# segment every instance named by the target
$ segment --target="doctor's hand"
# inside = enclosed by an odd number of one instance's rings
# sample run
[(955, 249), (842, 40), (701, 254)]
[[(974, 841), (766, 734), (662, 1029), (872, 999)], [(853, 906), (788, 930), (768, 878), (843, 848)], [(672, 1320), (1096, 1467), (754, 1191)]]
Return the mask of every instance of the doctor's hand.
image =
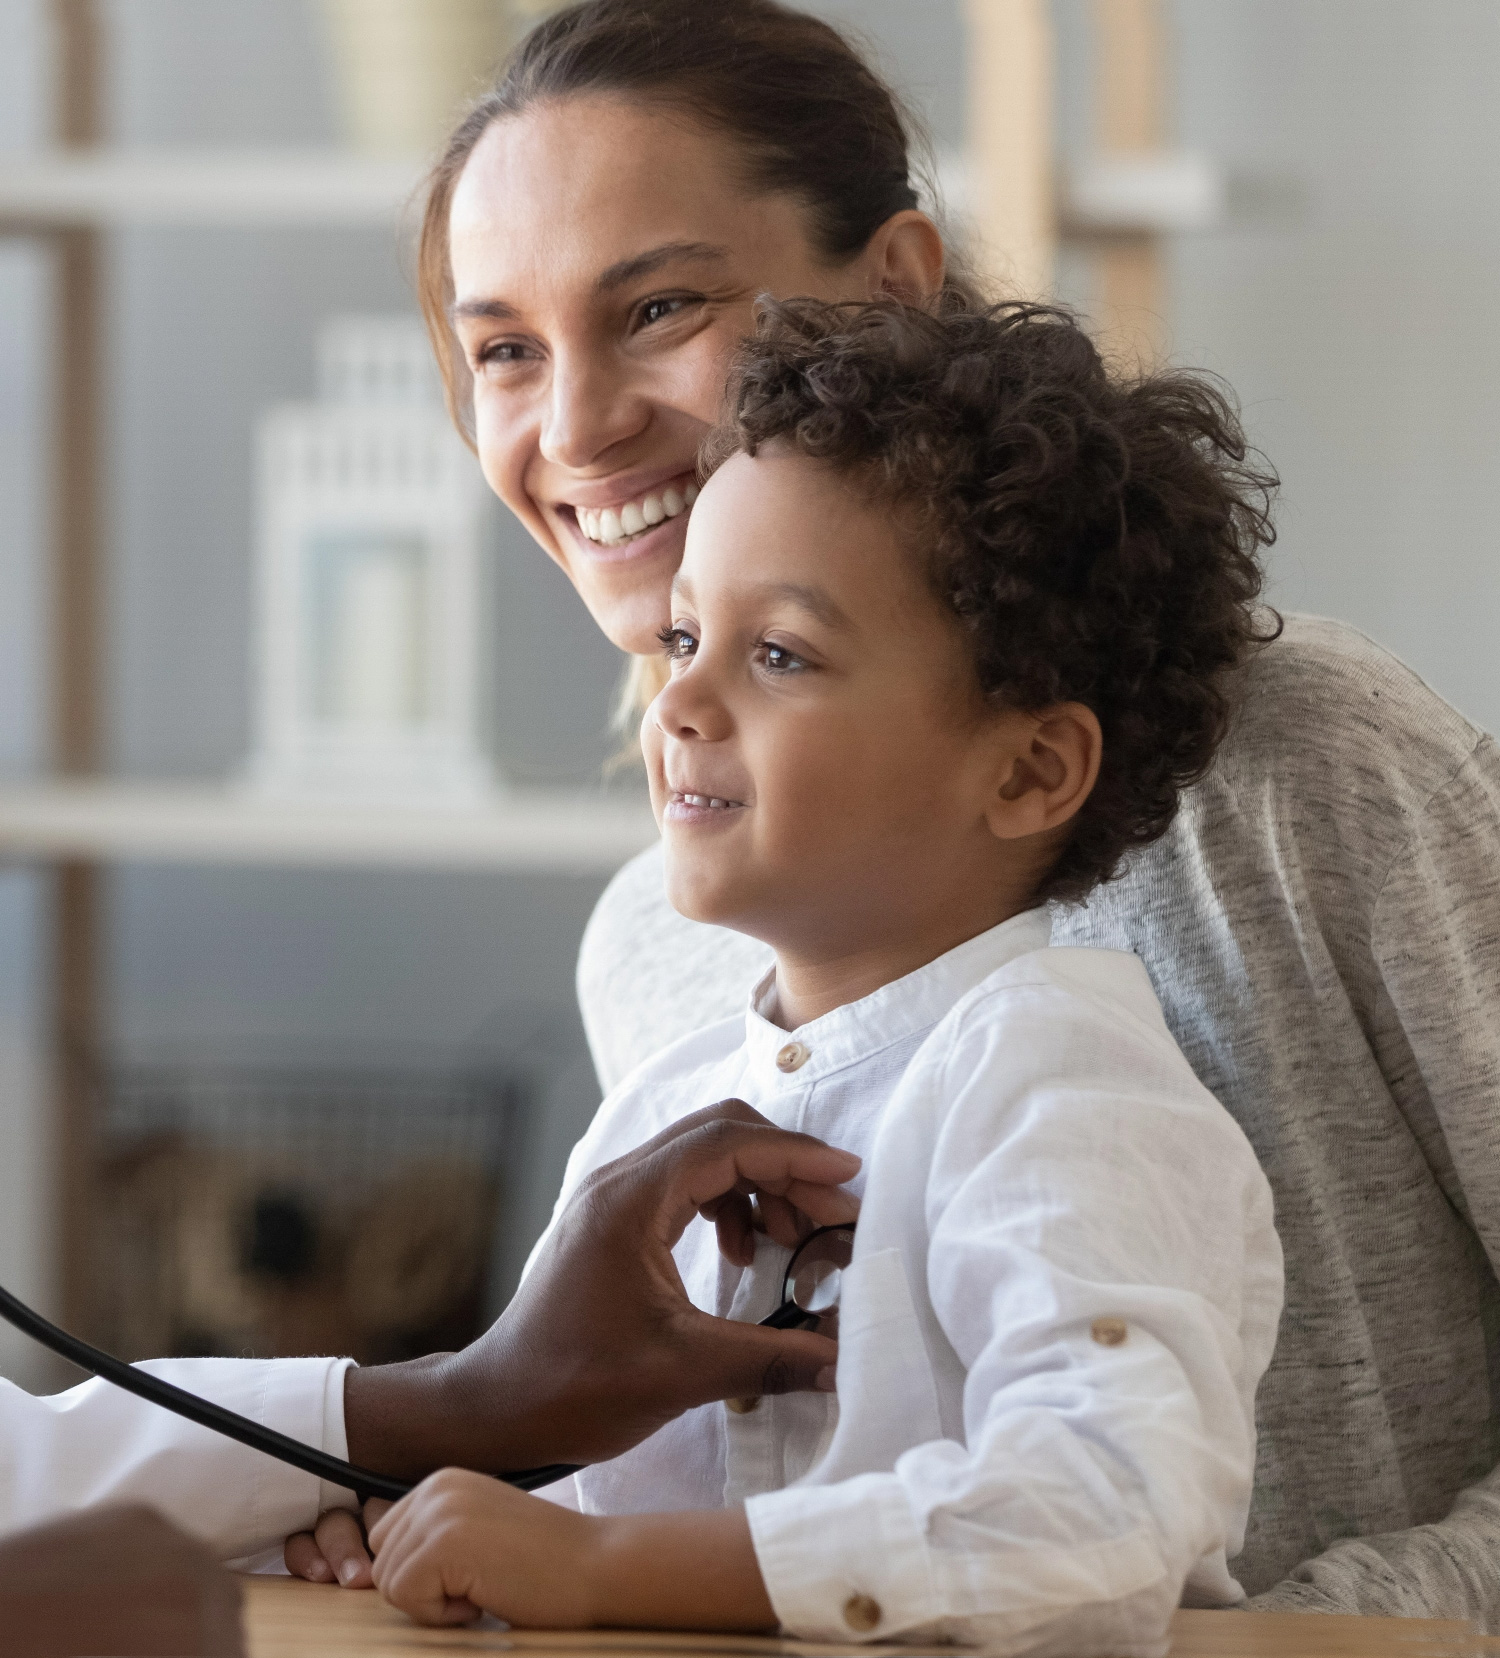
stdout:
[[(344, 1388), (349, 1460), (393, 1476), (415, 1478), (447, 1465), (498, 1473), (553, 1463), (590, 1463), (619, 1455), (688, 1409), (725, 1398), (833, 1387), (836, 1344), (810, 1331), (783, 1331), (714, 1317), (690, 1303), (670, 1252), (689, 1222), (699, 1214), (715, 1223), (723, 1253), (744, 1266), (754, 1257), (756, 1218), (777, 1241), (792, 1245), (812, 1226), (846, 1224), (856, 1218), (859, 1203), (842, 1187), (860, 1168), (860, 1159), (807, 1136), (777, 1128), (744, 1103), (733, 1099), (686, 1117), (634, 1151), (592, 1173), (571, 1196), (507, 1311), (486, 1334), (462, 1351), (392, 1365), (348, 1370)], [(301, 1575), (314, 1575), (308, 1533), (288, 1544), (287, 1564)]]

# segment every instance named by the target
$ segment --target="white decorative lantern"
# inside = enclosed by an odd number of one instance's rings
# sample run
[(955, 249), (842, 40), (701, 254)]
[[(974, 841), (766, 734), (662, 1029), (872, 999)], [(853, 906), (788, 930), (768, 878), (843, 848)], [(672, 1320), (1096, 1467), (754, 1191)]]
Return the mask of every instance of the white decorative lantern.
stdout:
[(493, 770), (478, 741), (480, 531), (486, 495), (476, 463), (453, 431), (443, 410), (425, 334), (414, 318), (344, 318), (329, 324), (319, 341), (320, 402), (276, 407), (263, 420), (259, 436), (258, 687), (256, 747), (248, 772), (256, 787), (276, 794), (357, 796), (434, 802), (473, 800), (494, 788)]

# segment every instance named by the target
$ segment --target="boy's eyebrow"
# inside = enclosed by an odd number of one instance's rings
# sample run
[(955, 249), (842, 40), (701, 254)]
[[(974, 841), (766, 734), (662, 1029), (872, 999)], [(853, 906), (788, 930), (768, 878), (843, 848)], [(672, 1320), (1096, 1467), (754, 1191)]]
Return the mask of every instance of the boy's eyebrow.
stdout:
[[(597, 292), (606, 293), (646, 276), (674, 261), (716, 262), (729, 259), (729, 248), (703, 242), (673, 241), (617, 262), (604, 270), (595, 281)], [(455, 302), (449, 308), (450, 320), (477, 318), (495, 320), (515, 320), (519, 314), (515, 308), (500, 299), (474, 299)]]
[(807, 612), (824, 625), (834, 630), (847, 632), (852, 630), (853, 623), (847, 614), (824, 589), (815, 585), (792, 582), (765, 583), (760, 591), (767, 597), (792, 603)]

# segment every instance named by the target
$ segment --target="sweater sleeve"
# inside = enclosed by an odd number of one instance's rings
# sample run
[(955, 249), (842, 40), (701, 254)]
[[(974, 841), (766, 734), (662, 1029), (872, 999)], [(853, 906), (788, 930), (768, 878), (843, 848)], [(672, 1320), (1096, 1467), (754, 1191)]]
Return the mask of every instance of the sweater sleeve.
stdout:
[[(1448, 783), (1429, 800), (1383, 882), (1374, 917), (1373, 947), (1385, 999), (1375, 1018), (1385, 1071), (1413, 1118), (1411, 1125), (1450, 1201), (1478, 1237), (1493, 1270), (1500, 1266), (1500, 756), (1492, 739), (1484, 738)], [(1500, 1630), (1500, 1469), (1496, 1467), (1460, 1493), (1450, 1513), (1431, 1524), (1338, 1542), (1253, 1599), (1258, 1609), (1467, 1619), (1491, 1634)]]

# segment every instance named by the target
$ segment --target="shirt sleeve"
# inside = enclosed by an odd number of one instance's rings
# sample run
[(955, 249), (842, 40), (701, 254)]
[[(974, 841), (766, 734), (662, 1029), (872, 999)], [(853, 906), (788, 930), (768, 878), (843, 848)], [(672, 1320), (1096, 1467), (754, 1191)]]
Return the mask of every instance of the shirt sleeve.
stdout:
[[(1493, 1268), (1500, 1273), (1500, 754), (1486, 737), (1448, 783), (1433, 795), (1385, 877), (1374, 913), (1372, 942), (1385, 999), (1373, 1035), (1383, 1070), (1408, 1111), (1414, 1130), (1449, 1200), (1475, 1231)], [(1434, 1523), (1336, 1543), (1254, 1598), (1256, 1608), (1390, 1616), (1464, 1618), (1492, 1634), (1500, 1629), (1500, 1470), (1493, 1470), (1461, 1492), (1451, 1512)]]
[[(1242, 1599), (1223, 1562), (1241, 1543), (1254, 1463), (1253, 1389), (1270, 1355), (1281, 1298), (1281, 1264), (1267, 1183), (1240, 1131), (1193, 1077), (1178, 1052), (1105, 1023), (1060, 1019), (1044, 995), (958, 1043), (937, 1087), (957, 1095), (932, 1143), (925, 1201), (926, 1259), (905, 1251), (904, 1271), (923, 1275), (933, 1315), (964, 1372), (962, 1433), (904, 1450), (890, 1471), (754, 1496), (746, 1507), (767, 1590), (786, 1630), (805, 1639), (929, 1639), (981, 1643), (996, 1653), (1161, 1654), (1185, 1585), (1207, 1605)], [(916, 1146), (882, 1145), (908, 1162)]]
[[(96, 1378), (60, 1394), (40, 1398), (0, 1380), (0, 1533), (38, 1525), (81, 1507), (143, 1501), (206, 1543), (224, 1560), (244, 1558), (280, 1544), (292, 1532), (309, 1529), (326, 1506), (354, 1507), (354, 1496)], [(342, 1398), (347, 1359), (242, 1360), (210, 1358), (150, 1361), (138, 1367), (334, 1456), (347, 1457)]]

